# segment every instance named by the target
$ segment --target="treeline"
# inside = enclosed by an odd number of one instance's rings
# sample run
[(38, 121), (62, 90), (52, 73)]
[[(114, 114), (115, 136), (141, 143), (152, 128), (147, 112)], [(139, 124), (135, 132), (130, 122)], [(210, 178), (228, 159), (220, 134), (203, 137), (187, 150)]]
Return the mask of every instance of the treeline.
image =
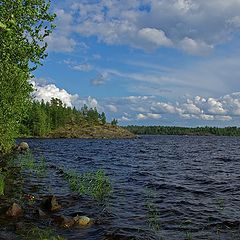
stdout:
[(240, 128), (236, 127), (224, 127), (226, 128), (210, 127), (206, 126), (204, 127), (200, 127), (190, 128), (186, 127), (166, 126), (135, 126), (131, 125), (131, 126), (124, 127), (131, 132), (138, 135), (208, 135), (229, 136), (240, 136)]
[[(25, 117), (21, 123), (20, 130), (20, 136), (44, 136), (48, 133), (54, 130), (64, 126), (68, 124), (75, 124), (80, 125), (84, 127), (86, 124), (91, 125), (97, 125), (101, 124), (103, 125), (107, 123), (105, 112), (99, 113), (96, 108), (88, 108), (85, 104), (80, 111), (75, 108), (67, 107), (61, 100), (56, 98), (52, 98), (50, 102), (38, 101), (33, 101), (30, 106), (28, 112), (27, 116)], [(112, 121), (113, 126), (117, 122)]]

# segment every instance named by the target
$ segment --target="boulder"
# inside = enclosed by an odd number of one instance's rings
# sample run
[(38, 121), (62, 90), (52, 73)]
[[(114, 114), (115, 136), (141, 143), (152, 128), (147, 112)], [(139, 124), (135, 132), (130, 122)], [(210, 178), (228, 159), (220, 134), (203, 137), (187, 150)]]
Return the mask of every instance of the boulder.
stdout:
[(61, 206), (57, 201), (56, 197), (54, 196), (49, 196), (43, 203), (43, 207), (47, 210), (53, 212), (59, 211), (62, 207)]
[(73, 218), (76, 224), (81, 225), (79, 226), (84, 226), (88, 225), (92, 222), (90, 218), (86, 216), (78, 216), (77, 214), (77, 216)]
[(23, 212), (22, 209), (18, 204), (14, 203), (13, 203), (11, 207), (9, 207), (8, 211), (7, 209), (6, 215), (9, 217), (16, 217), (20, 216)]
[(41, 209), (37, 209), (37, 213), (39, 218), (46, 218), (47, 216), (47, 214), (43, 211)]
[(24, 142), (22, 142), (17, 146), (17, 150), (23, 152), (24, 151), (28, 151), (30, 149), (28, 143)]
[(74, 219), (70, 217), (62, 216), (57, 216), (54, 220), (55, 223), (59, 225), (59, 226), (64, 228), (68, 228), (72, 227), (75, 223)]

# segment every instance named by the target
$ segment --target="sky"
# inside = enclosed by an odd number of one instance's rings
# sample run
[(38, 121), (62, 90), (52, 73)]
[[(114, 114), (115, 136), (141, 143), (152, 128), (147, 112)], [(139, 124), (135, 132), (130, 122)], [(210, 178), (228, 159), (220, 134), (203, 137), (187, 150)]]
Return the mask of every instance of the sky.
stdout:
[(105, 112), (109, 122), (114, 118), (118, 119), (120, 125), (142, 125), (211, 126), (240, 126), (240, 0), (90, 0), (54, 0), (52, 4), (52, 11), (58, 15), (55, 20), (56, 28), (52, 35), (47, 38), (48, 46), (48, 57), (44, 60), (43, 65), (35, 73), (35, 77), (32, 81), (35, 91), (34, 95), (36, 99), (48, 101), (53, 97), (60, 98), (66, 105), (80, 109), (85, 104)]

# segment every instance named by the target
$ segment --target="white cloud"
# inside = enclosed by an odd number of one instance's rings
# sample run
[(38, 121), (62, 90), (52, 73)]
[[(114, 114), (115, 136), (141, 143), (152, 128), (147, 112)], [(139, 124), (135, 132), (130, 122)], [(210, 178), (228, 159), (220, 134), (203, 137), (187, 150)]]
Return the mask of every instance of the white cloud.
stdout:
[(180, 102), (169, 102), (161, 101), (153, 96), (132, 96), (103, 99), (97, 99), (90, 96), (83, 98), (76, 94), (69, 94), (66, 90), (58, 88), (55, 84), (50, 84), (44, 79), (33, 79), (31, 82), (35, 90), (34, 95), (35, 99), (40, 100), (49, 101), (53, 98), (58, 98), (68, 106), (80, 109), (85, 103), (88, 107), (95, 108), (95, 107), (100, 111), (105, 111), (106, 113), (122, 122), (131, 121), (153, 120), (161, 122), (161, 119), (169, 120), (180, 119), (190, 120), (192, 119), (205, 122), (222, 121), (220, 122), (238, 121), (240, 117), (240, 92), (233, 93), (216, 98), (211, 97), (207, 98), (197, 95), (196, 97), (190, 98)]
[(55, 11), (57, 16), (55, 24), (56, 24), (56, 28), (51, 35), (46, 38), (46, 40), (48, 44), (48, 49), (49, 51), (62, 52), (70, 52), (74, 51), (74, 50), (77, 45), (77, 41), (72, 37), (71, 38), (71, 33), (74, 31), (73, 24), (74, 19), (71, 13), (67, 13), (64, 9), (59, 9)]
[(146, 120), (153, 119), (157, 120), (155, 119), (160, 119), (162, 116), (159, 114), (152, 113), (148, 113), (144, 114), (141, 113), (137, 114), (136, 119), (139, 120)]
[(103, 109), (99, 104), (97, 100), (94, 98), (90, 96), (86, 98), (82, 98), (77, 94), (72, 94), (68, 93), (65, 89), (61, 89), (56, 86), (55, 84), (51, 84), (47, 83), (47, 81), (43, 79), (33, 79), (29, 82), (33, 85), (34, 90), (33, 95), (34, 99), (35, 99), (39, 101), (43, 100), (46, 102), (50, 102), (52, 98), (56, 98), (60, 99), (63, 103), (70, 107), (75, 107), (78, 109), (82, 109), (80, 108), (84, 106), (85, 103), (89, 108), (95, 108), (95, 107), (100, 111)]
[(88, 72), (92, 70), (93, 68), (93, 66), (87, 63), (83, 63), (85, 64), (80, 64), (72, 66), (72, 69), (78, 71)]
[(103, 73), (98, 74), (95, 78), (91, 80), (91, 84), (95, 86), (97, 86), (104, 85), (108, 79), (109, 73), (107, 72), (101, 72)]
[(136, 116), (137, 120), (146, 120), (147, 118), (147, 116), (141, 113), (140, 113)]
[[(110, 44), (122, 44), (146, 50), (152, 49), (155, 47), (168, 46), (180, 48), (191, 54), (205, 54), (215, 46), (220, 43), (228, 41), (238, 31), (239, 25), (239, 20), (240, 4), (239, 0), (230, 0), (226, 1), (214, 0), (203, 1), (203, 0), (144, 0), (121, 1), (115, 0), (83, 1), (73, 1), (69, 0), (65, 6), (64, 10), (57, 10), (58, 17), (57, 22), (58, 27), (57, 32), (57, 36), (64, 36), (69, 38), (72, 33), (78, 33), (82, 36), (96, 36), (98, 40)], [(145, 11), (143, 6), (147, 6)], [(53, 39), (57, 40), (57, 37)]]
[(60, 99), (63, 103), (70, 107), (72, 107), (72, 95), (67, 92), (66, 90), (62, 89), (60, 89), (53, 84), (49, 84), (43, 83), (45, 84), (39, 84), (36, 79), (34, 80), (32, 80), (31, 83), (32, 84), (35, 91), (34, 91), (33, 95), (34, 99), (38, 100), (39, 101), (43, 100), (46, 102), (51, 102), (49, 101), (53, 98), (57, 98)]
[(58, 36), (58, 35), (54, 33), (54, 34), (48, 37), (47, 38), (48, 46), (48, 50), (55, 52), (73, 52), (77, 44), (77, 43), (73, 38), (69, 38), (66, 36)]
[(207, 101), (208, 108), (208, 112), (214, 114), (225, 114), (226, 112), (227, 111), (223, 109), (223, 106), (221, 102), (216, 100), (217, 99), (211, 98), (210, 97)]
[(130, 114), (125, 116), (132, 119), (134, 117), (129, 117), (135, 115), (137, 120), (161, 119), (162, 117), (165, 119), (183, 119), (190, 120), (192, 119), (206, 121), (220, 121), (225, 122), (233, 120), (240, 116), (240, 93), (233, 93), (217, 98), (204, 98), (200, 96), (193, 97), (180, 102), (169, 102), (159, 101), (156, 97), (150, 96), (133, 96), (111, 99), (111, 101), (118, 109), (118, 113), (124, 112)]
[(180, 41), (179, 45), (181, 49), (188, 53), (195, 55), (205, 55), (209, 53), (213, 48), (213, 45), (209, 45), (204, 42), (205, 41), (198, 40), (194, 40), (190, 38), (186, 37), (181, 41)]
[(157, 47), (164, 46), (170, 46), (172, 44), (171, 40), (166, 37), (165, 33), (161, 30), (160, 30), (153, 28), (141, 28), (138, 33), (140, 38), (141, 38), (146, 41), (153, 44)]
[(118, 112), (118, 108), (115, 106), (111, 104), (109, 104), (105, 106), (110, 112), (114, 113)]
[(203, 121), (204, 120), (209, 121), (214, 120), (214, 116), (213, 115), (201, 114), (200, 117)]

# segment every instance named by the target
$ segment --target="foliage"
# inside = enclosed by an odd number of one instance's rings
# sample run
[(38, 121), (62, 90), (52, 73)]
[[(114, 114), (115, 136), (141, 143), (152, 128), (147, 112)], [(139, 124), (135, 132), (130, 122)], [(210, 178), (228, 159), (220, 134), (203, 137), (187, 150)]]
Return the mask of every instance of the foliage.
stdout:
[(48, 228), (42, 229), (43, 228), (33, 227), (28, 232), (24, 233), (21, 234), (23, 238), (23, 239), (28, 240), (36, 239), (37, 240), (63, 240), (65, 239), (59, 236), (56, 236), (52, 230), (53, 229)]
[(32, 88), (28, 81), (31, 76), (31, 72), (39, 65), (41, 65), (41, 59), (46, 57), (45, 51), (47, 46), (45, 39), (51, 32), (54, 27), (51, 23), (54, 19), (55, 15), (49, 13), (50, 3), (43, 0), (2, 0), (0, 6), (0, 54), (1, 58), (0, 67), (0, 153), (5, 153), (11, 150), (14, 139), (17, 135), (20, 121), (23, 117), (27, 108), (29, 101), (29, 95), (32, 90)]
[(159, 232), (161, 227), (160, 216), (159, 211), (156, 206), (153, 202), (153, 199), (156, 198), (155, 193), (156, 195), (156, 190), (154, 189), (146, 188), (146, 195), (147, 193), (145, 204), (147, 211), (147, 221), (148, 225), (153, 231), (157, 233)]
[(104, 112), (102, 112), (99, 116), (99, 118), (103, 125), (106, 124), (107, 120), (106, 121), (106, 116)]
[(106, 117), (105, 113), (99, 114), (96, 108), (89, 108), (85, 105), (81, 110), (76, 110), (76, 108), (71, 108), (66, 106), (61, 100), (56, 98), (52, 98), (50, 102), (44, 102), (34, 101), (31, 103), (27, 117), (24, 118), (21, 124), (20, 134), (30, 136), (46, 136), (49, 132), (65, 126), (68, 124), (87, 125), (85, 124), (92, 125), (106, 124)]
[(40, 156), (38, 163), (35, 159), (31, 151), (27, 151), (27, 152), (23, 154), (18, 156), (18, 163), (22, 170), (28, 170), (32, 172), (32, 173), (36, 173), (38, 176), (42, 176), (46, 173), (47, 167), (46, 163), (46, 159), (44, 156)]
[(118, 122), (118, 120), (114, 118), (111, 122), (111, 125), (116, 126), (117, 126)]
[(223, 128), (211, 127), (206, 126), (204, 127), (189, 128), (185, 127), (165, 126), (128, 126), (124, 128), (135, 134), (142, 135), (208, 135), (229, 136), (240, 136), (240, 128), (234, 127), (227, 127)]
[(72, 190), (80, 194), (81, 195), (87, 195), (94, 198), (95, 200), (102, 201), (107, 198), (110, 194), (112, 190), (111, 184), (109, 178), (108, 178), (103, 170), (99, 170), (95, 172), (91, 172), (80, 174), (74, 171), (70, 171), (64, 172), (65, 177), (68, 181)]
[(5, 177), (3, 173), (2, 174), (2, 169), (0, 169), (0, 195), (4, 195), (5, 183)]

